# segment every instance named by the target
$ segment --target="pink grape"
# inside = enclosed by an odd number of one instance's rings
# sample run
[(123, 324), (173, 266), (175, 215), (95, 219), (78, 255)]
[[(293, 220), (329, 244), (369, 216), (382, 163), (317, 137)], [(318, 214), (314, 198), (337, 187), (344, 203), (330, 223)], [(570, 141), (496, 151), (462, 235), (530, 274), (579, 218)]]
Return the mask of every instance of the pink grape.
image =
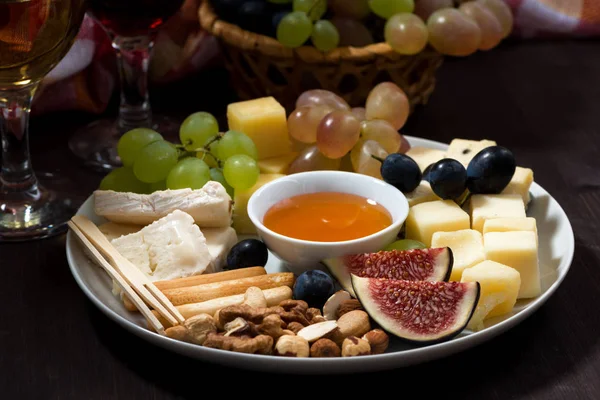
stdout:
[(384, 30), (384, 36), (387, 43), (391, 46), (393, 50), (401, 54), (408, 55), (416, 54), (422, 51), (427, 44), (428, 34), (427, 28), (424, 22), (419, 16), (409, 13), (401, 13), (393, 16), (386, 22)]
[(351, 150), (351, 160), (354, 171), (359, 173), (377, 178), (382, 179), (380, 170), (381, 168), (381, 162), (373, 158), (372, 155), (382, 159), (386, 158), (388, 154), (379, 143), (373, 140), (365, 140), (367, 141), (362, 141)]
[(419, 15), (425, 22), (433, 12), (443, 8), (453, 7), (453, 0), (419, 0), (415, 2), (414, 14)]
[(361, 122), (365, 120), (366, 120), (366, 109), (363, 107), (355, 107), (351, 109), (352, 114)]
[(338, 170), (341, 163), (341, 159), (333, 159), (325, 157), (324, 155), (320, 153), (316, 145), (305, 148), (292, 163), (288, 169), (288, 174), (303, 172), (322, 170)]
[(429, 32), (429, 43), (438, 51), (443, 54), (454, 56), (466, 56), (472, 54), (478, 49), (481, 42), (481, 30), (475, 21), (466, 15), (453, 8), (446, 8), (437, 11), (432, 14), (427, 21), (427, 25)]
[(503, 31), (500, 23), (491, 10), (485, 7), (482, 3), (472, 1), (461, 4), (459, 10), (474, 20), (481, 30), (482, 35), (479, 47), (480, 50), (488, 50), (497, 46), (503, 38)]
[(336, 16), (344, 17), (359, 20), (364, 18), (369, 15), (371, 11), (368, 4), (368, 0), (329, 0), (329, 6)]
[(330, 91), (321, 89), (314, 89), (303, 92), (298, 98), (296, 102), (296, 109), (305, 106), (327, 106), (336, 110), (348, 110), (351, 108), (345, 100), (336, 94)]
[(359, 139), (360, 133), (360, 123), (353, 115), (350, 111), (336, 110), (325, 116), (319, 125), (317, 132), (317, 144), (319, 151), (328, 158), (337, 159), (342, 157), (352, 149)]
[(405, 124), (409, 114), (409, 101), (404, 91), (395, 84), (391, 82), (383, 82), (374, 87), (369, 94), (366, 103), (366, 116), (368, 120), (381, 119), (388, 121), (397, 131)]
[(304, 106), (298, 108), (292, 112), (288, 118), (288, 132), (291, 137), (303, 143), (315, 143), (317, 139), (317, 128), (322, 119), (334, 109), (326, 106)]
[(396, 153), (400, 148), (402, 137), (390, 123), (384, 120), (369, 120), (361, 122), (361, 139), (365, 141), (369, 140), (373, 140), (379, 143), (387, 153)]
[(478, 0), (478, 2), (488, 8), (496, 17), (500, 23), (502, 27), (503, 31), (503, 38), (508, 36), (511, 32), (513, 27), (513, 15), (511, 10), (509, 6), (502, 0)]
[(396, 152), (403, 154), (404, 154), (409, 150), (411, 149), (411, 146), (407, 139), (402, 134), (401, 137), (401, 142), (400, 149)]
[(340, 41), (339, 46), (344, 46), (363, 47), (374, 43), (374, 39), (372, 34), (364, 24), (356, 20), (338, 17), (335, 17), (330, 20), (336, 27), (340, 36)]

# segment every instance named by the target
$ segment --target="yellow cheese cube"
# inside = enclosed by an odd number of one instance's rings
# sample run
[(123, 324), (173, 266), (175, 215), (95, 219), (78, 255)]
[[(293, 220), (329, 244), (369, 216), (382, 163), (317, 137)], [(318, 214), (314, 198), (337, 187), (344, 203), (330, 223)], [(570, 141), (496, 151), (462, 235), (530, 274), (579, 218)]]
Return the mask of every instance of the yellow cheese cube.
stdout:
[(422, 172), (430, 165), (440, 160), (445, 157), (445, 152), (441, 150), (433, 149), (419, 146), (415, 146), (406, 152), (406, 155), (411, 157), (419, 166)]
[(483, 233), (483, 226), (485, 221), (489, 219), (509, 217), (526, 218), (524, 203), (520, 195), (508, 194), (501, 194), (499, 195), (473, 195), (470, 202), (471, 210), (471, 216), (472, 228)]
[(290, 153), (280, 156), (257, 161), (261, 173), (266, 174), (286, 174), (289, 167), (293, 160), (297, 157), (298, 153), (294, 152), (290, 152)]
[(496, 141), (486, 140), (477, 141), (461, 139), (454, 139), (450, 144), (445, 157), (455, 159), (460, 162), (466, 167), (467, 167), (472, 158), (478, 153), (485, 148), (496, 145)]
[(487, 260), (495, 261), (499, 263), (504, 264), (515, 269), (520, 273), (521, 283), (518, 298), (530, 298), (538, 296), (541, 292), (540, 276), (539, 272), (538, 251), (535, 232), (527, 231), (515, 231), (511, 232), (492, 232), (484, 234), (484, 249)]
[(257, 148), (259, 160), (268, 158), (281, 156), (290, 153), (291, 145), (288, 135), (286, 112), (284, 108), (272, 97), (265, 97), (257, 99), (229, 104), (227, 110), (227, 116), (229, 129), (241, 131), (250, 137), (254, 142)]
[(460, 281), (464, 270), (473, 266), (485, 260), (482, 234), (476, 230), (467, 229), (450, 232), (437, 232), (433, 234), (431, 247), (449, 247), (452, 251), (454, 259), (450, 281)]
[(404, 194), (407, 199), (410, 207), (421, 203), (439, 200), (442, 200), (433, 191), (431, 187), (429, 182), (422, 180), (417, 188), (411, 192)]
[(467, 269), (463, 272), (461, 282), (479, 282), (481, 289), (479, 303), (478, 307), (484, 305), (487, 299), (493, 296), (501, 296), (504, 300), (491, 309), (483, 318), (484, 319), (505, 314), (511, 312), (516, 302), (521, 283), (520, 273), (515, 269), (497, 262), (487, 260)]
[(484, 222), (483, 233), (494, 232), (526, 231), (531, 231), (535, 233), (537, 239), (537, 229), (536, 222), (535, 218), (529, 217), (524, 218), (503, 218), (489, 219)]
[(523, 200), (526, 205), (530, 202), (530, 196), (529, 192), (531, 184), (533, 183), (534, 179), (533, 171), (529, 168), (517, 167), (516, 168), (515, 172), (510, 182), (502, 192), (504, 194), (518, 194), (522, 196)]
[(249, 218), (247, 210), (247, 205), (250, 198), (254, 192), (267, 183), (284, 176), (283, 174), (261, 174), (258, 179), (257, 183), (251, 188), (244, 190), (235, 190), (234, 195), (233, 223), (233, 227), (238, 234), (256, 234), (256, 230), (254, 225)]
[(452, 200), (442, 200), (422, 203), (410, 208), (408, 216), (405, 223), (406, 234), (406, 238), (420, 241), (430, 248), (433, 234), (440, 231), (453, 231), (465, 229), (469, 229), (469, 215), (463, 210)]

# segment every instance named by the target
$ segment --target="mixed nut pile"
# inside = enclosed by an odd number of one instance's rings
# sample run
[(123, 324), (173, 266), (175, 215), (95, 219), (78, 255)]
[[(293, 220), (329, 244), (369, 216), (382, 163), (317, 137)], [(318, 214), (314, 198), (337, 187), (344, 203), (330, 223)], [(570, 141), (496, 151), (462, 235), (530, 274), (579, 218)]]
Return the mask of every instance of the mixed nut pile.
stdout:
[(292, 357), (348, 357), (372, 354), (381, 354), (388, 348), (389, 337), (382, 329), (372, 329), (369, 315), (363, 310), (358, 300), (352, 299), (347, 292), (341, 291), (334, 294), (323, 307), (323, 312), (317, 308), (310, 308), (304, 300), (284, 300), (278, 306), (268, 307), (262, 290), (252, 286), (246, 292), (243, 304), (225, 307), (217, 311), (214, 316), (207, 314), (200, 314), (187, 319), (183, 325), (167, 328), (166, 333), (171, 338), (208, 347), (243, 353), (273, 355)]

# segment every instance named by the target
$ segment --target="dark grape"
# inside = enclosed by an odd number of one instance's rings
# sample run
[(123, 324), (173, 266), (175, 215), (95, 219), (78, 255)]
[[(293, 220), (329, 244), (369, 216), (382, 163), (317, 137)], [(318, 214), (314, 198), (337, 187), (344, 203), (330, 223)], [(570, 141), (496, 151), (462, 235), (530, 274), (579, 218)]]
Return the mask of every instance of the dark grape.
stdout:
[(403, 154), (393, 153), (386, 157), (381, 166), (381, 174), (384, 181), (395, 187), (404, 193), (412, 192), (420, 183), (422, 176), (421, 170), (416, 162), (410, 157)]
[(268, 259), (268, 250), (266, 246), (262, 241), (255, 239), (247, 239), (239, 242), (234, 246), (230, 250), (227, 257), (227, 269), (237, 269), (258, 266), (265, 266)]
[(429, 181), (434, 192), (442, 199), (457, 199), (466, 191), (466, 180), (467, 176), (465, 168), (461, 163), (453, 159), (447, 158), (439, 161), (428, 167), (431, 168), (429, 172)]
[(297, 300), (302, 300), (308, 303), (309, 307), (312, 307), (321, 309), (328, 299), (335, 292), (334, 282), (331, 276), (324, 272), (319, 270), (312, 270), (303, 273), (297, 278), (293, 288), (293, 297)]
[(423, 172), (422, 176), (422, 180), (424, 180), (428, 182), (430, 182), (430, 173), (432, 166), (433, 168), (434, 163), (429, 165), (428, 165), (424, 171)]
[(501, 193), (513, 177), (516, 167), (516, 162), (513, 153), (509, 150), (500, 146), (492, 146), (482, 150), (473, 157), (467, 168), (467, 187), (472, 194), (497, 194)]
[(270, 34), (271, 28), (271, 22), (272, 14), (267, 4), (263, 1), (248, 1), (243, 3), (239, 9), (237, 15), (237, 23), (240, 27), (249, 31), (261, 34)]
[(277, 27), (283, 18), (284, 17), (290, 12), (288, 11), (280, 11), (273, 14), (271, 22), (271, 36), (275, 37), (276, 35)]

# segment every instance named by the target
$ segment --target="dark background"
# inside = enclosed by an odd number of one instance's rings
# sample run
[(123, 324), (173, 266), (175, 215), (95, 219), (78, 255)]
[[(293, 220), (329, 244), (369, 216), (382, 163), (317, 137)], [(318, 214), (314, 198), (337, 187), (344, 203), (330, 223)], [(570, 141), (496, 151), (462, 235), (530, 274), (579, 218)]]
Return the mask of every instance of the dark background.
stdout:
[[(66, 261), (64, 236), (36, 242), (0, 246), (0, 399), (168, 399), (230, 396), (236, 391), (262, 397), (315, 396), (327, 390), (337, 396), (359, 396), (361, 389), (369, 397), (382, 396), (400, 398), (409, 396), (472, 399), (600, 399), (599, 293), (600, 277), (600, 217), (600, 43), (596, 41), (567, 41), (508, 42), (490, 52), (480, 52), (465, 59), (448, 59), (438, 73), (438, 85), (427, 106), (418, 108), (402, 132), (448, 143), (453, 138), (492, 139), (514, 151), (519, 165), (533, 168), (536, 181), (552, 194), (568, 214), (575, 232), (576, 250), (572, 268), (559, 290), (542, 308), (519, 326), (481, 346), (444, 359), (405, 369), (353, 376), (315, 377), (272, 375), (225, 368), (184, 358), (153, 346), (124, 331), (99, 312), (82, 293), (71, 276)], [(71, 192), (81, 200), (90, 195), (102, 176), (82, 167), (68, 151), (67, 140), (72, 131), (96, 117), (74, 113), (63, 113), (34, 119), (31, 130), (32, 156), (35, 170), (58, 172), (72, 179)], [(212, 69), (187, 82), (152, 92), (155, 108), (176, 115), (204, 109), (223, 116), (226, 104), (234, 98), (223, 69)]]

